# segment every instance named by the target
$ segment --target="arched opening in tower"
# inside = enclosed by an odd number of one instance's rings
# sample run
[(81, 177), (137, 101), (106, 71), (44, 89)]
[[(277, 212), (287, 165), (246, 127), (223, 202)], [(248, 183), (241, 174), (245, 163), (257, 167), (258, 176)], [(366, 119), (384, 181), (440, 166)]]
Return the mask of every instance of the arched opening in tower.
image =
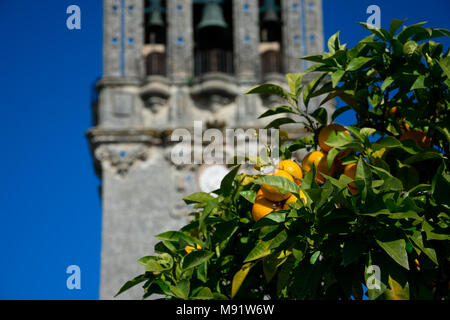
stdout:
[(147, 76), (156, 75), (166, 76), (166, 41), (167, 37), (166, 4), (166, 0), (145, 0), (145, 17), (144, 21), (145, 37), (145, 42), (143, 52)]
[(233, 32), (232, 9), (232, 0), (194, 0), (193, 20), (194, 26), (194, 35), (195, 75), (199, 76), (207, 73), (216, 72), (231, 74), (233, 73)]
[(259, 17), (260, 39), (260, 44), (259, 48), (261, 59), (261, 70), (264, 75), (271, 73), (283, 73), (282, 66), (282, 16), (280, 0), (259, 0)]

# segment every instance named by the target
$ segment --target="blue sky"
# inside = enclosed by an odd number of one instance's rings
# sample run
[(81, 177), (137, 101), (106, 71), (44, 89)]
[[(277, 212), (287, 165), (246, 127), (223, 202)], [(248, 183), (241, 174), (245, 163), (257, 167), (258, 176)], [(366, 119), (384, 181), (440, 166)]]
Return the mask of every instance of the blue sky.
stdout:
[[(102, 0), (48, 0), (44, 1), (2, 0), (0, 4), (0, 106), (2, 114), (0, 121), (4, 139), (0, 161), (1, 175), (0, 196), (0, 299), (98, 299), (101, 238), (101, 202), (98, 189), (100, 182), (94, 172), (85, 133), (92, 124), (90, 103), (93, 83), (101, 76), (102, 68)], [(341, 29), (341, 41), (351, 46), (369, 33), (355, 22), (367, 20), (366, 8), (374, 3), (381, 8), (382, 26), (387, 27), (392, 18), (408, 18), (408, 24), (426, 20), (431, 27), (442, 27), (450, 29), (450, 2), (444, 0), (374, 1), (353, 0), (341, 1), (323, 0), (325, 39)], [(74, 3), (81, 8), (81, 30), (71, 31), (66, 28), (66, 8)], [(74, 264), (81, 267), (81, 290), (68, 290), (66, 286), (66, 267)], [(340, 117), (341, 123), (352, 124), (354, 119), (349, 115)], [(445, 39), (447, 49), (450, 41)]]

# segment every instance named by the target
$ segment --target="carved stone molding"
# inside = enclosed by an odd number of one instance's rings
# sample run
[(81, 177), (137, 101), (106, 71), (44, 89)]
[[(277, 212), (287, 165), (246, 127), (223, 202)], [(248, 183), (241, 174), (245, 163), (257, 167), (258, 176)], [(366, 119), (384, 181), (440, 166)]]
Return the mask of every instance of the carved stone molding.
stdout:
[(140, 161), (144, 161), (147, 159), (149, 151), (148, 147), (144, 144), (124, 145), (108, 144), (104, 144), (99, 146), (95, 150), (95, 158), (103, 163), (107, 163), (121, 176), (125, 176), (129, 170), (136, 162)]

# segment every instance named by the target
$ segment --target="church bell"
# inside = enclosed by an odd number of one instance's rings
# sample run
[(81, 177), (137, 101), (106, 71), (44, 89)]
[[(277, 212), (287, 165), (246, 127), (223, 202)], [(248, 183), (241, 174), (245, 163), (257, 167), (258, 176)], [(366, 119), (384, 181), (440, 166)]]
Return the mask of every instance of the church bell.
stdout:
[(222, 7), (220, 5), (217, 0), (209, 0), (204, 6), (203, 8), (201, 21), (198, 24), (196, 28), (199, 29), (203, 29), (209, 27), (214, 27), (227, 28), (228, 26), (224, 18)]
[(148, 24), (148, 26), (153, 26), (164, 27), (164, 22), (162, 16), (161, 11), (157, 10), (153, 10), (150, 14), (150, 18)]
[(277, 12), (281, 9), (276, 5), (274, 0), (265, 0), (265, 4), (261, 10), (263, 13), (262, 21), (264, 24), (269, 23), (278, 23), (279, 21), (278, 15)]

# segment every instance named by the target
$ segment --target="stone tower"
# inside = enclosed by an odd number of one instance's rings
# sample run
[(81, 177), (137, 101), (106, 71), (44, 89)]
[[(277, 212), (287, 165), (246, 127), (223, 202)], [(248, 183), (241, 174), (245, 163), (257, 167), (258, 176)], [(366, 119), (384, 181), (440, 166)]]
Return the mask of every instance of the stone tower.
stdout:
[[(278, 103), (276, 99), (242, 94), (254, 84), (269, 82), (286, 86), (284, 74), (302, 72), (307, 65), (299, 57), (323, 52), (322, 0), (275, 0), (271, 1), (243, 0), (103, 0), (103, 76), (97, 83), (98, 100), (94, 107), (95, 126), (87, 131), (96, 170), (102, 181), (101, 192), (103, 216), (102, 239), (100, 299), (111, 299), (123, 283), (143, 271), (135, 260), (152, 252), (156, 240), (153, 235), (170, 230), (176, 230), (187, 221), (188, 210), (181, 198), (186, 195), (206, 188), (216, 182), (206, 181), (206, 187), (200, 174), (211, 167), (203, 165), (174, 165), (169, 157), (171, 148), (170, 133), (177, 128), (192, 129), (194, 120), (201, 120), (208, 126), (223, 128), (240, 128), (259, 127), (263, 124), (255, 120), (260, 113)], [(213, 16), (214, 9), (224, 23), (215, 29), (200, 27), (200, 22), (204, 23), (205, 15)], [(138, 288), (118, 297), (128, 299), (141, 297), (142, 291)], [(302, 128), (289, 129), (289, 134), (297, 137), (303, 133)], [(215, 172), (219, 181), (225, 170), (215, 167), (208, 176)], [(334, 108), (332, 101), (326, 108)]]

